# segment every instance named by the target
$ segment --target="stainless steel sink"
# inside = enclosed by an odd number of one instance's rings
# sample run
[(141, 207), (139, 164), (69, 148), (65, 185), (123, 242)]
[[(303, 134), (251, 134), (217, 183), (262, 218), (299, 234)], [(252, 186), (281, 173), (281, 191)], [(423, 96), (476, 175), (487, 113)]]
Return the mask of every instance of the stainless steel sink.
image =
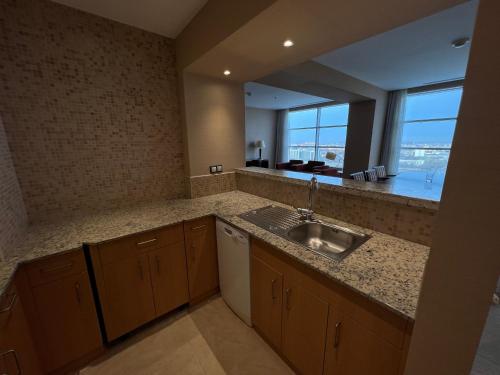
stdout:
[(349, 229), (331, 224), (327, 224), (316, 221), (304, 221), (298, 213), (279, 206), (267, 206), (259, 209), (250, 211), (240, 215), (240, 217), (262, 228), (281, 236), (286, 239), (297, 243), (318, 254), (334, 260), (340, 260), (344, 258), (370, 238), (368, 235), (356, 232)]
[(330, 258), (338, 260), (343, 258), (358, 247), (368, 239), (367, 235), (333, 225), (329, 225), (318, 222), (304, 222), (288, 230), (287, 235), (290, 239), (308, 248), (313, 251)]

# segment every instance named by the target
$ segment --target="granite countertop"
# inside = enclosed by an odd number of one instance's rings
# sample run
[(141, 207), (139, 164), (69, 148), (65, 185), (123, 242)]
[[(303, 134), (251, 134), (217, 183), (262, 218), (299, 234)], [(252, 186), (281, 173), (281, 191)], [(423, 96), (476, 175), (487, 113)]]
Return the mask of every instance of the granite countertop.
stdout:
[[(405, 205), (410, 207), (423, 208), (434, 210), (438, 210), (442, 187), (434, 186), (430, 189), (426, 187), (424, 182), (409, 181), (398, 177), (394, 177), (384, 182), (366, 182), (321, 175), (316, 175), (321, 189), (339, 192), (361, 197), (372, 198)], [(255, 176), (302, 185), (306, 185), (311, 178), (312, 174), (308, 173), (253, 167), (235, 169), (237, 173)]]
[(315, 254), (303, 247), (282, 238), (238, 217), (241, 213), (272, 204), (287, 207), (286, 205), (238, 191), (225, 193), (194, 199), (162, 200), (128, 208), (110, 211), (57, 223), (39, 224), (29, 228), (24, 240), (14, 253), (26, 255), (0, 262), (0, 295), (4, 292), (18, 265), (36, 259), (67, 251), (81, 248), (83, 243), (94, 244), (208, 215), (215, 215), (267, 243), (276, 247), (293, 258), (334, 280), (350, 288), (406, 318), (414, 319), (424, 269), (429, 253), (428, 247), (318, 215), (319, 219), (369, 234), (371, 238), (342, 261), (334, 261)]

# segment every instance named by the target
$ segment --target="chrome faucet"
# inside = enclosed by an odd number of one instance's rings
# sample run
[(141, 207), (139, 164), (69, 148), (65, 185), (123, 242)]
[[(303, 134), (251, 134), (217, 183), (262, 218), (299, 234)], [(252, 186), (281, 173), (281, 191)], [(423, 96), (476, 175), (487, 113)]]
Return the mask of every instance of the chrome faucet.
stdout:
[(314, 197), (314, 193), (318, 190), (319, 186), (319, 184), (315, 175), (314, 173), (308, 185), (309, 190), (308, 203), (308, 208), (297, 208), (297, 212), (299, 213), (302, 220), (311, 221), (315, 220), (314, 219), (313, 217), (314, 213), (313, 209)]

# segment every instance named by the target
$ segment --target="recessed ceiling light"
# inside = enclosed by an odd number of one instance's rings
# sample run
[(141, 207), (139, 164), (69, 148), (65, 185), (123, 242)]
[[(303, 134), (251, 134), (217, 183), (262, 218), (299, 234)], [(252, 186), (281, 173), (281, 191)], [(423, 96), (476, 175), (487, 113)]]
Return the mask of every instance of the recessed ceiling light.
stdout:
[(455, 40), (451, 43), (452, 47), (457, 48), (461, 48), (463, 47), (470, 42), (470, 38), (466, 37), (462, 38), (460, 38)]
[(295, 44), (294, 43), (292, 40), (288, 39), (284, 41), (283, 44), (284, 47), (289, 48), (287, 47), (291, 47)]
[(231, 73), (231, 71), (229, 70), (224, 70), (223, 74), (226, 76), (229, 76)]

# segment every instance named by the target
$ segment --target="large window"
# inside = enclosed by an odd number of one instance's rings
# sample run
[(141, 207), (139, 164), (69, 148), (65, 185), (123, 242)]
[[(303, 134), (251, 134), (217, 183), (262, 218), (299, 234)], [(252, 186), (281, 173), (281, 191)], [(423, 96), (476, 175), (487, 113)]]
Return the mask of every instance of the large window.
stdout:
[[(289, 159), (300, 159), (306, 161), (312, 160), (323, 161), (328, 165), (339, 168), (343, 167), (347, 129), (347, 124), (349, 108), (349, 104), (344, 104), (301, 110), (289, 111), (289, 128), (288, 153)], [(334, 161), (328, 160), (324, 157), (328, 151), (334, 152), (337, 156)]]
[(406, 99), (405, 112), (403, 124), (401, 146), (399, 162), (399, 172), (407, 172), (404, 174), (417, 176), (424, 173), (431, 175), (438, 174), (444, 177), (448, 161), (458, 113), (462, 92), (462, 87), (443, 90), (421, 92), (408, 95)]

